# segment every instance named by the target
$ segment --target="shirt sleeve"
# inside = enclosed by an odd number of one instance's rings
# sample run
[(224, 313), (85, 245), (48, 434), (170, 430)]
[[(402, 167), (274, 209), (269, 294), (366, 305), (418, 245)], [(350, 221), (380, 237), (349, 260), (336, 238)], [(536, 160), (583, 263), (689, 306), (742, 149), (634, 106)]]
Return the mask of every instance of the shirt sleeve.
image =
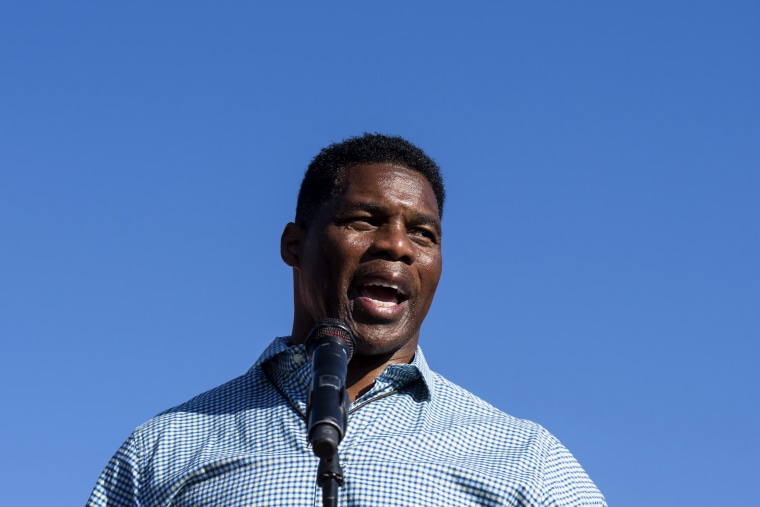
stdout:
[(85, 507), (137, 507), (141, 505), (139, 498), (139, 454), (135, 440), (134, 433), (118, 450), (111, 459), (99, 477), (88, 501)]
[(595, 507), (608, 507), (605, 498), (570, 452), (559, 442), (555, 440), (548, 453), (545, 465), (543, 478), (545, 495), (544, 502), (545, 507), (563, 507), (572, 506)]

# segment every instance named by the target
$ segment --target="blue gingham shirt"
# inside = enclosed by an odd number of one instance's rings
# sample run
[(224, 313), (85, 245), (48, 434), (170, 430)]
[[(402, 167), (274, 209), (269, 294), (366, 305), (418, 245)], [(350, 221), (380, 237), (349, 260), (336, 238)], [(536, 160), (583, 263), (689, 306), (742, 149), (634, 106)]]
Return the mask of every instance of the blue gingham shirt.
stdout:
[[(509, 416), (430, 370), (419, 348), (411, 364), (388, 366), (370, 390), (352, 403), (346, 433), (338, 451), (346, 482), (339, 490), (339, 506), (606, 506), (604, 498), (572, 455), (548, 431), (534, 423)], [(136, 429), (109, 462), (98, 481), (86, 506), (321, 506), (321, 491), (316, 484), (318, 460), (309, 447), (304, 416), (312, 371), (303, 345), (289, 346), (287, 337), (277, 338), (244, 375), (161, 414)]]

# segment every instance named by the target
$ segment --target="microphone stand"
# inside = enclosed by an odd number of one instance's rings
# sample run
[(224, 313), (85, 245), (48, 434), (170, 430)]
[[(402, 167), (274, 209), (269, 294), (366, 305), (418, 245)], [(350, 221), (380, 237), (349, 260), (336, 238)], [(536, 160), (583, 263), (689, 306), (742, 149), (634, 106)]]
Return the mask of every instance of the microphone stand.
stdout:
[(328, 458), (322, 457), (319, 463), (317, 473), (317, 483), (322, 490), (323, 502), (323, 507), (337, 507), (338, 501), (338, 488), (343, 485), (344, 481), (343, 474), (338, 458), (337, 452)]
[(353, 355), (355, 344), (354, 338), (344, 322), (333, 319), (325, 319), (312, 329), (305, 342), (306, 349), (312, 361), (312, 384), (307, 401), (307, 425), (309, 442), (315, 455), (320, 458), (317, 473), (317, 484), (323, 489), (323, 507), (337, 507), (339, 487), (343, 485), (344, 479), (338, 456), (338, 446), (344, 435), (348, 419), (349, 397), (345, 386), (348, 363)]

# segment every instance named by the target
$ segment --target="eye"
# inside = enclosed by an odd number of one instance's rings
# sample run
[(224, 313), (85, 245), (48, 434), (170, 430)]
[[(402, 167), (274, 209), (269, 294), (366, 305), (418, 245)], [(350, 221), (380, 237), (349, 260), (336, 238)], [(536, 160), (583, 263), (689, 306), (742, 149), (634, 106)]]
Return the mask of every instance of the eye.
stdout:
[(414, 238), (417, 242), (424, 243), (433, 244), (437, 244), (439, 241), (438, 235), (434, 231), (424, 228), (417, 227), (409, 230), (409, 235)]
[(377, 226), (372, 216), (354, 216), (352, 217), (342, 218), (337, 221), (339, 225), (354, 230), (361, 231), (370, 230)]

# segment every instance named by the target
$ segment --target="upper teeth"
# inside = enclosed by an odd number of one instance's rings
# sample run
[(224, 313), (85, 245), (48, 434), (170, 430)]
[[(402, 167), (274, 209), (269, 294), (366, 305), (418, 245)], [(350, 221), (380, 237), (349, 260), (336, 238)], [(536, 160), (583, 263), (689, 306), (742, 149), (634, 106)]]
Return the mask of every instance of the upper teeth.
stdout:
[(397, 291), (400, 289), (397, 285), (389, 283), (373, 283), (368, 285), (384, 287), (393, 289)]

